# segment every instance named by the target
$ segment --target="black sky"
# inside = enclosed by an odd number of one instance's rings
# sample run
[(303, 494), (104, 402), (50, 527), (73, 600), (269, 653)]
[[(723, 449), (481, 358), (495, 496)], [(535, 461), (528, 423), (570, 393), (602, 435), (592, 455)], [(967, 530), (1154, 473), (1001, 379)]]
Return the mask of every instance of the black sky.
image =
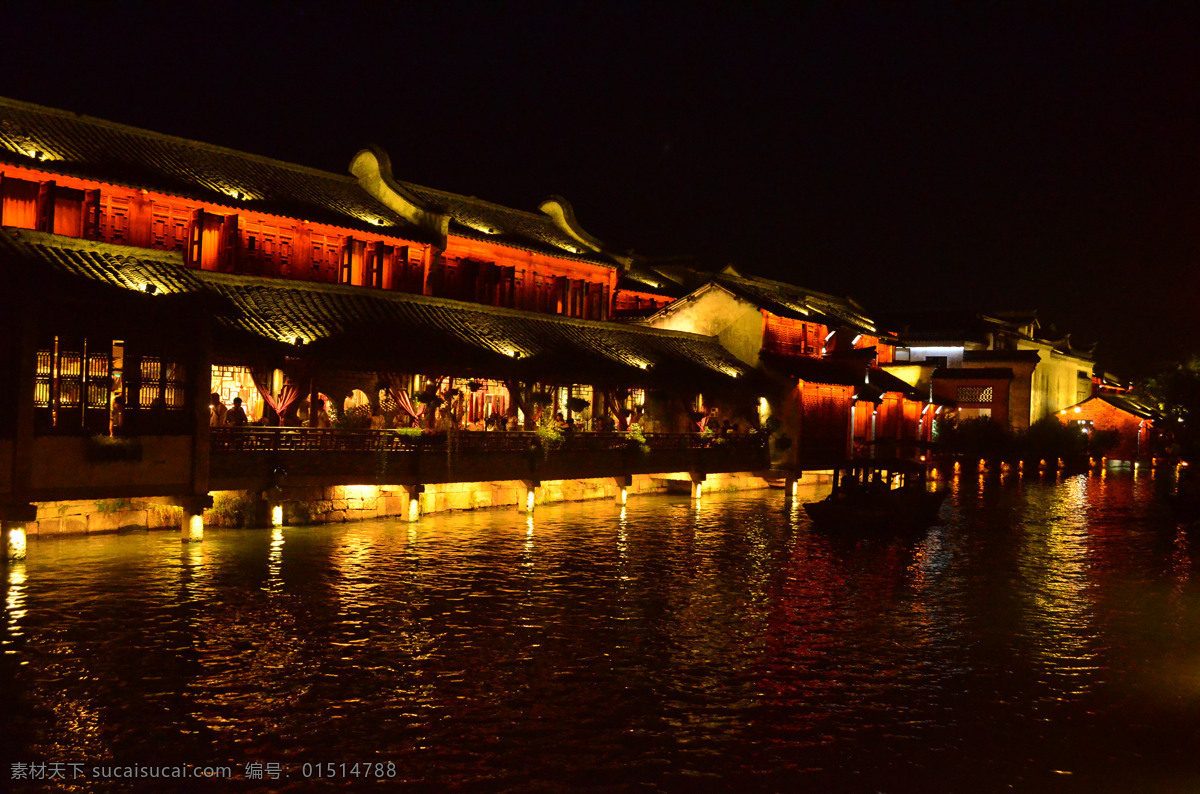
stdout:
[(0, 15), (0, 94), (341, 172), (360, 146), (376, 142), (389, 151), (398, 178), (531, 209), (552, 192), (570, 198), (584, 227), (604, 240), (649, 254), (686, 254), (858, 299), (874, 312), (913, 307), (1032, 308), (1080, 340), (1098, 340), (1100, 363), (1129, 375), (1200, 349), (1200, 243), (1200, 14), (1193, 3), (847, 3), (482, 3), (104, 4), (8, 7)]

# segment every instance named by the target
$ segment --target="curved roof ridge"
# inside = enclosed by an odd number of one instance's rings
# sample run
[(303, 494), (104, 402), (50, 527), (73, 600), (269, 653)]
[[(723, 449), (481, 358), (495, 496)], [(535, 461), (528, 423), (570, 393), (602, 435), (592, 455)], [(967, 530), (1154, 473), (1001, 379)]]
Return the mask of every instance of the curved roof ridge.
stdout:
[(306, 172), (312, 175), (331, 178), (352, 184), (356, 181), (348, 174), (344, 175), (297, 163), (277, 159), (230, 147), (148, 129), (76, 112), (0, 97), (0, 106), (7, 106), (79, 120), (88, 123), (166, 141), (194, 146), (218, 153), (236, 155), (268, 164)]

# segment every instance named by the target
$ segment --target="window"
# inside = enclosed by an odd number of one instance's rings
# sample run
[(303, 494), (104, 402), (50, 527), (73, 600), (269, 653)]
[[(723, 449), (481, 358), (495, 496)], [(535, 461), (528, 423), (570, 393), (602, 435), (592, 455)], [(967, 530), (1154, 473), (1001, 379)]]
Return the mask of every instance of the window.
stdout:
[(114, 374), (113, 355), (119, 355), (118, 343), (98, 343), (95, 339), (53, 336), (43, 342), (36, 353), (34, 388), (35, 421), (40, 431), (107, 433), (114, 380), (114, 375), (119, 380), (119, 370)]
[(137, 407), (148, 410), (159, 408), (171, 411), (181, 411), (185, 409), (186, 393), (182, 367), (177, 362), (164, 360), (158, 357), (143, 356), (139, 363), (139, 385)]
[(990, 386), (957, 386), (956, 399), (960, 404), (967, 403), (988, 403), (993, 402), (994, 396), (994, 387)]

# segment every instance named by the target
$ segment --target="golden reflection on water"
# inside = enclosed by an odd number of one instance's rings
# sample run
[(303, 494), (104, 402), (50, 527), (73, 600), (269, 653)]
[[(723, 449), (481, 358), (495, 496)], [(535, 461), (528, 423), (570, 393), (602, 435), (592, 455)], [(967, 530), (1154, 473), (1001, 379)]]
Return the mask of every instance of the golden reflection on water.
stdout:
[(1106, 492), (1102, 479), (1036, 477), (1004, 486), (994, 476), (953, 478), (943, 523), (916, 535), (835, 533), (812, 528), (801, 508), (828, 488), (788, 501), (778, 492), (707, 496), (703, 508), (682, 498), (649, 496), (614, 510), (612, 503), (545, 507), (534, 517), (502, 510), (335, 526), (208, 533), (202, 544), (149, 536), (68, 540), (6, 573), (6, 641), (34, 660), (17, 678), (31, 705), (22, 720), (45, 720), (44, 738), (21, 739), (25, 753), (126, 757), (196, 751), (195, 759), (312, 761), (384, 752), (429, 788), (529, 789), (531, 768), (568, 785), (589, 785), (588, 772), (603, 768), (613, 788), (683, 789), (702, 777), (746, 781), (746, 790), (917, 790), (988, 790), (1042, 779), (1046, 769), (1070, 769), (1045, 746), (1115, 764), (1130, 728), (1121, 696), (1145, 686), (1146, 671), (1172, 664), (1172, 696), (1200, 697), (1193, 637), (1200, 601), (1191, 572), (1195, 548), (1185, 529), (1138, 526), (1156, 518), (1147, 494)]
[[(26, 566), (24, 561), (14, 560), (7, 563), (5, 614), (7, 632), (3, 642), (5, 655), (17, 655), (19, 650), (15, 647), (14, 639), (23, 636), (21, 621), (27, 616), (26, 603)], [(27, 660), (22, 660), (21, 664), (28, 664)]]
[(1021, 552), (1027, 596), (1023, 635), (1031, 645), (1030, 656), (1041, 664), (1041, 681), (1051, 687), (1051, 697), (1078, 697), (1095, 686), (1100, 635), (1087, 593), (1090, 583), (1090, 536), (1087, 518), (1090, 479), (1085, 475), (1077, 475), (1059, 483), (1052, 491), (1052, 499), (1043, 512), (1027, 518)]
[(334, 551), (333, 564), (338, 575), (333, 578), (333, 588), (338, 597), (342, 615), (356, 615), (361, 610), (375, 606), (376, 602), (373, 595), (378, 585), (373, 574), (375, 552), (372, 537), (357, 527), (345, 535), (343, 541)]
[(268, 592), (277, 593), (281, 592), (283, 588), (282, 568), (284, 541), (284, 535), (282, 527), (277, 526), (272, 529), (270, 549), (268, 555), (267, 583), (265, 588)]

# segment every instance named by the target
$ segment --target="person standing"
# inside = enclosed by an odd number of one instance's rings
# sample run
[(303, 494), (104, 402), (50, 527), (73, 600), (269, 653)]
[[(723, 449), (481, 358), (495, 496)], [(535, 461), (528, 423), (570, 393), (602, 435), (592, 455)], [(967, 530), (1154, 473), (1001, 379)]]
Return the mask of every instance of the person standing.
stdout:
[(232, 408), (228, 410), (225, 418), (226, 424), (230, 426), (241, 427), (247, 425), (247, 417), (242, 405), (242, 401), (240, 397), (235, 397), (232, 402)]
[(214, 392), (210, 398), (210, 426), (217, 427), (224, 425), (226, 416), (228, 409), (223, 403), (219, 394)]

